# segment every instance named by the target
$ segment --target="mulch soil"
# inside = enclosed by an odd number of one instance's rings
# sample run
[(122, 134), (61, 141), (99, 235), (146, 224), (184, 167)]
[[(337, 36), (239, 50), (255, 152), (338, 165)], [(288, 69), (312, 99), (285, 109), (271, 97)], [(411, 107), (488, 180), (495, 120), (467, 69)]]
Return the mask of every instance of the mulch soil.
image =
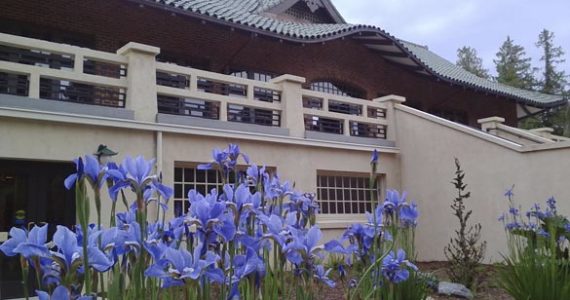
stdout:
[[(495, 266), (489, 265), (484, 265), (481, 274), (481, 278), (477, 288), (474, 292), (474, 300), (514, 300), (508, 294), (497, 285)], [(446, 281), (449, 279), (446, 273), (446, 262), (423, 262), (417, 264), (421, 271), (434, 274), (440, 281)], [(319, 299), (328, 300), (346, 300), (347, 283), (338, 281), (336, 288), (324, 288), (319, 293)], [(435, 300), (450, 299), (461, 299), (456, 297), (439, 295), (435, 292), (433, 292), (430, 297)]]

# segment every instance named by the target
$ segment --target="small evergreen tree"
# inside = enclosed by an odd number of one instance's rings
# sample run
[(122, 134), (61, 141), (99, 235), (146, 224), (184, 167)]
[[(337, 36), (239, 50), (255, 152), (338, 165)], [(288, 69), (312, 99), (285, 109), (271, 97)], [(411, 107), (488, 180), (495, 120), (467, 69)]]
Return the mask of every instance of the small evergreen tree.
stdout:
[(459, 229), (455, 231), (456, 236), (450, 239), (450, 243), (443, 249), (446, 257), (449, 262), (447, 272), (451, 280), (465, 285), (471, 288), (475, 287), (478, 279), (478, 266), (484, 257), (486, 246), (486, 241), (480, 242), (481, 232), (481, 224), (479, 223), (473, 226), (468, 226), (468, 221), (472, 213), (472, 209), (467, 211), (464, 201), (470, 198), (470, 192), (466, 192), (467, 186), (464, 182), (465, 173), (461, 168), (459, 160), (456, 157), (455, 162), (456, 167), (455, 176), (452, 183), (458, 193), (450, 207), (459, 221)]
[(476, 49), (467, 46), (463, 46), (457, 50), (457, 58), (456, 65), (461, 67), (479, 77), (487, 79), (489, 76), (488, 70), (483, 67), (483, 63), (482, 59), (478, 55)]
[(497, 75), (496, 80), (500, 83), (519, 88), (530, 90), (534, 89), (535, 85), (534, 73), (535, 71), (531, 66), (531, 58), (526, 56), (526, 52), (522, 46), (514, 44), (514, 41), (508, 36), (506, 41), (502, 45), (496, 55), (496, 60), (494, 60), (496, 67)]

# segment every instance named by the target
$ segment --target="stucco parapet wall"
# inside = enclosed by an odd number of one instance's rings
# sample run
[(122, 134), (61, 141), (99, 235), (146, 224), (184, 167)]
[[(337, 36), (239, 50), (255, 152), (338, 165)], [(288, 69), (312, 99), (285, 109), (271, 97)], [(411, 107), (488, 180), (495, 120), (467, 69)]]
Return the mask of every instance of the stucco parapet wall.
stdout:
[(400, 149), (393, 147), (388, 147), (333, 141), (311, 140), (287, 136), (281, 136), (268, 134), (211, 128), (170, 124), (164, 124), (152, 122), (148, 122), (78, 114), (46, 111), (41, 111), (29, 109), (4, 107), (0, 107), (0, 117), (13, 118), (25, 120), (51, 122), (67, 124), (104, 127), (121, 129), (181, 134), (220, 138), (231, 139), (237, 139), (271, 143), (338, 149), (369, 152), (375, 149), (384, 153), (400, 153)]
[(31, 98), (4, 94), (0, 94), (0, 107), (27, 109), (32, 110), (55, 112), (96, 116), (118, 119), (133, 120), (134, 118), (134, 111), (120, 108), (100, 106), (52, 100)]
[(186, 116), (182, 116), (159, 113), (157, 116), (157, 122), (161, 123), (191, 126), (221, 129), (224, 130), (235, 130), (239, 131), (260, 133), (283, 136), (288, 136), (290, 131), (286, 128), (264, 126), (252, 124), (248, 124), (233, 122), (226, 122)]
[(394, 141), (390, 141), (381, 139), (360, 137), (350, 136), (312, 131), (306, 131), (304, 136), (308, 139), (342, 142), (367, 145), (377, 146), (384, 147), (394, 147), (395, 145)]
[(399, 104), (395, 106), (396, 110), (401, 112), (410, 114), (432, 122), (464, 133), (480, 139), (484, 140), (520, 153), (525, 153), (539, 151), (556, 150), (570, 148), (570, 141), (557, 142), (541, 144), (521, 145), (482, 131), (444, 119), (418, 110), (404, 105)]

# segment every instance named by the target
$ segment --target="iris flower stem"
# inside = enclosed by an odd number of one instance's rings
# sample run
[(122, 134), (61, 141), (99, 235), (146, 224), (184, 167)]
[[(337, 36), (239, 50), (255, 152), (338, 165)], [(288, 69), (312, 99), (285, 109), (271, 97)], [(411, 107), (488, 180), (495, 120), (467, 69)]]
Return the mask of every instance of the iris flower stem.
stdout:
[(30, 299), (29, 298), (28, 287), (28, 278), (29, 268), (26, 260), (24, 257), (20, 256), (20, 261), (22, 273), (22, 278), (24, 294), (26, 300)]
[(34, 257), (33, 264), (34, 262), (34, 269), (36, 273), (36, 277), (37, 287), (39, 289), (41, 289), (42, 285), (41, 284), (41, 270), (40, 266), (39, 257)]
[(84, 284), (87, 294), (91, 294), (91, 275), (89, 271), (88, 253), (87, 249), (88, 245), (88, 227), (89, 209), (89, 205), (86, 193), (85, 184), (85, 179), (83, 178), (76, 181), (76, 203), (77, 217), (81, 226), (82, 234), (83, 235), (82, 242), (83, 257), (84, 275)]

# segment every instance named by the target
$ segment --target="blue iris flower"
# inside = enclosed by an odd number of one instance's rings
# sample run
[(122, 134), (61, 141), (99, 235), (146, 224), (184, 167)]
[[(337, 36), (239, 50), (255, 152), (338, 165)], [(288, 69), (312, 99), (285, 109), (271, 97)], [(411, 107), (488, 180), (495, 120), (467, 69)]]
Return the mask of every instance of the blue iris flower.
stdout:
[(417, 270), (417, 267), (411, 263), (406, 259), (406, 254), (403, 249), (399, 249), (396, 254), (392, 251), (386, 255), (382, 262), (382, 275), (390, 281), (394, 283), (399, 283), (407, 280), (409, 276), (409, 272), (406, 267), (410, 268), (413, 270)]
[(214, 168), (214, 164), (218, 166), (226, 178), (230, 171), (235, 170), (236, 165), (240, 155), (249, 166), (249, 158), (246, 154), (241, 152), (239, 146), (234, 144), (230, 144), (228, 148), (223, 150), (217, 148), (213, 150), (212, 154), (213, 162), (205, 164), (201, 164), (197, 166), (197, 170), (209, 170)]
[(86, 296), (82, 296), (78, 298), (76, 298), (72, 297), (71, 293), (65, 286), (59, 285), (54, 289), (52, 295), (51, 293), (51, 297), (47, 292), (44, 291), (36, 290), (37, 295), (39, 300), (69, 300), (73, 299), (80, 300), (92, 300), (93, 298), (94, 297)]
[(0, 246), (0, 251), (4, 252), (5, 255), (10, 256), (21, 255), (26, 258), (30, 258), (34, 256), (43, 257), (49, 256), (49, 252), (46, 246), (48, 225), (46, 225), (39, 227), (35, 226), (28, 233), (22, 229), (14, 227), (9, 231), (10, 238), (1, 245)]
[(313, 276), (320, 281), (324, 283), (328, 286), (332, 288), (336, 287), (335, 286), (335, 282), (329, 278), (329, 274), (331, 271), (331, 269), (325, 270), (324, 266), (322, 265), (317, 265), (314, 269), (314, 274)]
[(375, 148), (373, 152), (372, 151), (371, 160), (371, 164), (377, 164), (379, 159), (379, 153)]
[[(57, 247), (57, 251), (52, 251), (54, 260), (66, 271), (75, 270), (80, 266), (76, 264), (82, 256), (82, 248), (78, 246), (78, 242), (76, 234), (74, 233), (66, 227), (58, 225), (53, 237), (53, 242)], [(88, 256), (89, 266), (100, 272), (104, 272), (112, 267), (113, 263), (100, 249), (95, 246), (88, 246), (87, 252)]]
[(386, 200), (385, 201), (383, 205), (384, 210), (387, 214), (391, 214), (406, 202), (407, 194), (407, 192), (403, 192), (401, 196), (399, 192), (395, 190), (387, 190)]
[(322, 236), (321, 230), (316, 225), (313, 226), (307, 231), (291, 228), (292, 238), (285, 246), (283, 250), (286, 254), (287, 259), (293, 263), (298, 265), (304, 260), (308, 261), (316, 257), (322, 258), (321, 250), (324, 250), (324, 246), (318, 246), (318, 243)]
[(160, 260), (146, 269), (145, 276), (166, 279), (172, 279), (163, 281), (163, 287), (178, 286), (184, 285), (185, 280), (190, 280), (197, 281), (201, 276), (205, 275), (211, 279), (219, 279), (219, 272), (210, 267), (216, 264), (219, 257), (211, 252), (206, 252), (205, 259), (201, 259), (200, 254), (203, 248), (199, 246), (194, 249), (193, 255), (185, 249), (180, 249), (166, 248)]
[(226, 204), (218, 201), (216, 189), (214, 189), (205, 197), (194, 190), (189, 190), (188, 197), (191, 204), (189, 214), (189, 222), (198, 226), (203, 233), (215, 232), (217, 234), (223, 237), (226, 242), (232, 240), (236, 232), (235, 225), (233, 221), (233, 217), (230, 212), (226, 211)]
[(81, 156), (73, 161), (76, 165), (76, 172), (68, 176), (64, 181), (65, 187), (69, 190), (74, 186), (76, 181), (85, 178), (94, 186), (101, 187), (102, 183), (105, 182), (106, 176), (107, 176), (105, 171), (106, 167), (101, 167), (101, 166), (95, 156), (91, 155), (86, 155), (83, 160)]
[(368, 221), (367, 225), (372, 226), (381, 226), (383, 222), (383, 215), (384, 211), (382, 206), (378, 205), (377, 205), (373, 215), (372, 213), (366, 212), (366, 216)]
[(417, 224), (417, 220), (419, 216), (419, 213), (416, 202), (412, 202), (411, 204), (406, 204), (401, 207), (400, 212), (400, 219), (403, 226), (410, 226), (415, 227)]

